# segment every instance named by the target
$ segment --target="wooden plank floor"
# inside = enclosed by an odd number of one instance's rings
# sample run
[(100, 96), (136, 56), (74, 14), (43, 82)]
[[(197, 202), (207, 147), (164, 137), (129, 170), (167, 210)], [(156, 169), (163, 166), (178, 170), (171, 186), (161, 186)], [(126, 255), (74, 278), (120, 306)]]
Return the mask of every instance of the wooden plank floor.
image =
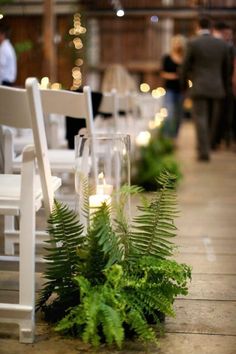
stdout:
[[(178, 261), (189, 263), (193, 268), (193, 277), (187, 298), (178, 298), (175, 303), (176, 313), (176, 318), (166, 319), (166, 334), (160, 341), (160, 346), (150, 345), (148, 349), (148, 353), (169, 354), (236, 354), (236, 153), (223, 150), (213, 153), (211, 163), (200, 163), (196, 161), (194, 131), (191, 123), (185, 123), (181, 129), (178, 145), (177, 155), (184, 173), (184, 177), (178, 189), (179, 208), (181, 212), (180, 216), (176, 221), (180, 233), (176, 241), (179, 246), (177, 257)], [(70, 354), (87, 353), (96, 353), (78, 340), (63, 339), (56, 335), (41, 319), (37, 317), (36, 332), (36, 342), (32, 345), (26, 345), (18, 343), (18, 332), (16, 327), (4, 324), (0, 324), (0, 354), (41, 353)], [(0, 301), (14, 301), (17, 297), (18, 274), (16, 265), (0, 264)], [(120, 353), (126, 354), (137, 353), (143, 354), (147, 352), (143, 346), (135, 342), (128, 342)], [(119, 353), (116, 349), (102, 347), (97, 353)], [(36, 277), (37, 290), (39, 290), (42, 284), (41, 274), (37, 272)], [(135, 203), (131, 206), (135, 208)]]

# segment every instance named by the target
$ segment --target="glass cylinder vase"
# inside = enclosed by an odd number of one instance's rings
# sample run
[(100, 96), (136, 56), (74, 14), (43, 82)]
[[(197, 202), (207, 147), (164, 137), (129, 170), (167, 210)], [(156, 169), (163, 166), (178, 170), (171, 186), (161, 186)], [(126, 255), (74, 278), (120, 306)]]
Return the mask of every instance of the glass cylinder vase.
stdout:
[[(122, 190), (125, 185), (130, 186), (130, 136), (123, 134), (97, 134), (92, 136), (86, 135), (79, 135), (75, 137), (75, 152), (76, 156), (75, 163), (75, 185), (77, 205), (77, 209), (81, 222), (87, 227), (90, 221), (92, 213), (105, 203), (112, 207), (112, 205), (119, 205), (122, 197)], [(125, 206), (127, 216), (129, 217), (130, 211), (129, 199), (128, 197)]]

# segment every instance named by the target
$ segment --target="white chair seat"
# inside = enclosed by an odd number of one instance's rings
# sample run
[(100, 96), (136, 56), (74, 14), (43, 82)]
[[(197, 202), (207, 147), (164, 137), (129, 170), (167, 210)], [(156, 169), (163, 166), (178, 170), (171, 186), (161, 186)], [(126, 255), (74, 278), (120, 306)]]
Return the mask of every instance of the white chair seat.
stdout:
[[(11, 215), (19, 215), (20, 202), (21, 182), (21, 175), (10, 175), (4, 174), (6, 175), (0, 175), (0, 206), (1, 210), (4, 206), (6, 209), (6, 214), (9, 215), (9, 210)], [(42, 204), (43, 196), (40, 179), (41, 178), (37, 175), (35, 179), (35, 202), (36, 212), (40, 208)], [(61, 179), (55, 176), (52, 176), (52, 188), (54, 192), (60, 187), (61, 183)]]
[[(75, 158), (75, 154), (74, 150), (62, 149), (55, 149), (51, 150), (48, 150), (48, 154), (52, 172), (73, 172), (74, 170)], [(22, 155), (20, 155), (15, 158), (14, 159), (13, 166), (13, 170), (16, 172), (20, 172), (21, 167), (22, 163)]]

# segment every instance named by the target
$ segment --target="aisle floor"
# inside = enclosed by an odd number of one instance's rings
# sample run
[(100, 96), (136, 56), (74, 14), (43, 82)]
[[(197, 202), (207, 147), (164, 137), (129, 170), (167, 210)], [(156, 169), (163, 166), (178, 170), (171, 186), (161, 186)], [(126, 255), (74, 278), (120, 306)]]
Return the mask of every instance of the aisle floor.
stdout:
[[(185, 123), (181, 129), (178, 145), (177, 156), (181, 164), (184, 176), (178, 190), (178, 197), (180, 216), (176, 221), (179, 231), (176, 241), (179, 246), (179, 251), (176, 257), (178, 261), (185, 262), (192, 266), (193, 277), (187, 298), (178, 298), (175, 303), (176, 317), (167, 319), (166, 324), (166, 333), (160, 341), (159, 348), (151, 344), (147, 349), (138, 343), (133, 342), (127, 343), (119, 353), (116, 349), (101, 348), (96, 352), (78, 340), (63, 339), (58, 336), (42, 321), (38, 320), (36, 326), (36, 339), (34, 344), (26, 345), (18, 343), (18, 331), (15, 326), (0, 324), (0, 354), (40, 353), (45, 354), (113, 353), (130, 354), (134, 353), (171, 354), (236, 354), (236, 152), (222, 150), (212, 154), (212, 159), (210, 163), (196, 161), (194, 131), (191, 123)], [(17, 272), (9, 270), (0, 270), (0, 302), (17, 298)], [(37, 289), (40, 288), (42, 280), (39, 273), (37, 273)]]

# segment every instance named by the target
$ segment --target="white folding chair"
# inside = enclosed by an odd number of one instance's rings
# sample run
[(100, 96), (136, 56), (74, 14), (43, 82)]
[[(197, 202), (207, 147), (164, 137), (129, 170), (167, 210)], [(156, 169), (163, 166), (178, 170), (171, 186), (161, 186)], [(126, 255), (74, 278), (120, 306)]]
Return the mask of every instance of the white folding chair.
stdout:
[[(54, 196), (54, 192), (61, 184), (61, 180), (56, 177), (52, 177), (49, 164), (41, 101), (37, 80), (33, 78), (26, 79), (26, 89), (8, 88), (10, 87), (0, 86), (0, 124), (11, 126), (18, 128), (32, 128), (34, 137), (35, 146), (28, 146), (24, 149), (21, 175), (5, 174), (0, 174), (0, 214), (14, 216), (18, 216), (20, 220), (18, 239), (20, 249), (19, 258), (19, 302), (14, 304), (10, 303), (0, 303), (0, 322), (5, 322), (16, 323), (19, 325), (20, 341), (26, 343), (32, 343), (34, 339), (35, 311), (35, 227), (35, 213), (43, 204), (47, 218), (52, 209)], [(35, 174), (36, 157), (38, 167), (39, 175)], [(1, 256), (0, 261), (5, 261), (11, 258), (5, 256)]]
[[(63, 90), (52, 90), (46, 89), (40, 91), (42, 102), (43, 113), (47, 116), (51, 114), (55, 114), (54, 118), (58, 115), (70, 116), (76, 119), (84, 118), (86, 121), (86, 127), (89, 134), (93, 134), (94, 130), (93, 116), (91, 96), (91, 91), (89, 87), (85, 86), (82, 92), (75, 92)], [(49, 149), (48, 152), (52, 172), (57, 173), (62, 173), (67, 172), (72, 173), (74, 170), (74, 151), (67, 149)], [(22, 159), (22, 155), (14, 157), (13, 142), (13, 137), (10, 131), (8, 130), (4, 145), (5, 157), (5, 172), (8, 173), (19, 172), (21, 167)]]
[[(93, 117), (91, 97), (91, 92), (89, 87), (84, 87), (83, 93), (63, 90), (40, 90), (40, 95), (42, 103), (42, 107), (44, 115), (54, 114), (67, 115), (75, 118), (85, 118), (87, 127), (89, 134), (93, 134)], [(65, 149), (48, 149), (48, 154), (52, 172), (57, 174), (60, 173), (70, 173), (74, 172), (75, 160), (75, 154), (73, 150)], [(5, 173), (19, 173), (21, 168), (22, 160), (22, 155), (16, 156), (14, 155), (13, 142), (11, 130), (5, 129), (4, 151), (5, 153)], [(14, 255), (15, 250), (14, 245), (18, 237), (15, 230), (13, 218), (6, 217), (5, 226), (5, 254)], [(44, 232), (36, 232), (39, 237), (37, 242), (40, 243), (40, 239), (44, 241)]]

